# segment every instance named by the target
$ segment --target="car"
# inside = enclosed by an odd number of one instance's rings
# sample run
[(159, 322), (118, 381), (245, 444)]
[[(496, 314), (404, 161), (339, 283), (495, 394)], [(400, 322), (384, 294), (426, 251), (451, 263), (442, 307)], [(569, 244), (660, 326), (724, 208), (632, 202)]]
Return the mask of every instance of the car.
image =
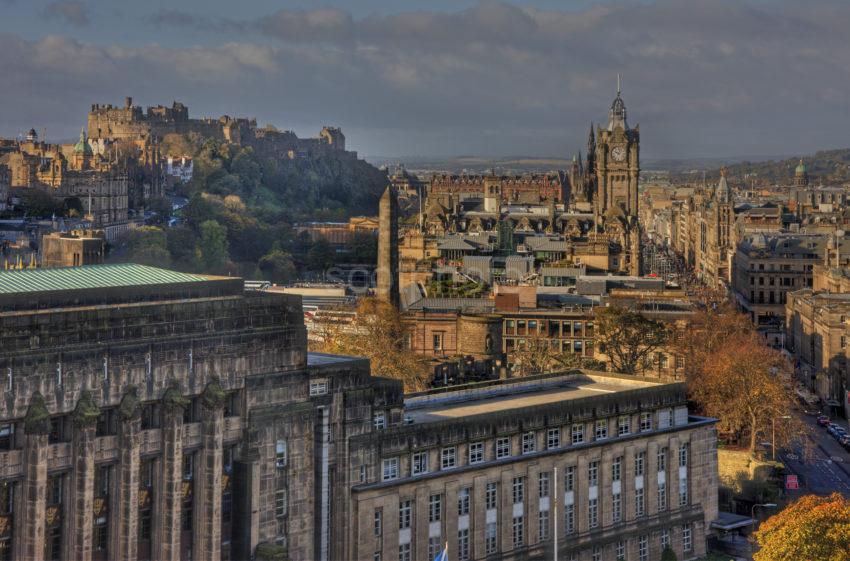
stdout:
[(832, 432), (833, 436), (836, 440), (840, 440), (843, 437), (847, 435), (847, 431), (844, 429), (839, 427)]
[(845, 434), (838, 438), (839, 445), (840, 444), (846, 448), (850, 445), (850, 435), (846, 434)]
[(834, 436), (836, 431), (841, 427), (835, 423), (829, 423), (828, 427), (827, 425), (827, 430), (829, 434)]
[(824, 427), (829, 425), (830, 424), (830, 420), (828, 416), (822, 415), (817, 418), (817, 424)]

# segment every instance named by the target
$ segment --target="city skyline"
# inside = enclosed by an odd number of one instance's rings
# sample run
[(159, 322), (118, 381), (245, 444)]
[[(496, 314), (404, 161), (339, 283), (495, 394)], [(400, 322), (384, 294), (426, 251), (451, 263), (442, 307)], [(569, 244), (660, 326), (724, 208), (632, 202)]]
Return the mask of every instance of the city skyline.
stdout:
[(304, 134), (324, 124), (342, 126), (355, 150), (365, 156), (450, 156), (455, 155), (568, 157), (583, 147), (589, 122), (602, 122), (615, 93), (617, 73), (623, 76), (623, 94), (633, 123), (642, 123), (645, 158), (731, 157), (742, 154), (787, 155), (845, 146), (843, 130), (835, 116), (843, 111), (850, 51), (840, 34), (850, 7), (833, 0), (818, 0), (801, 7), (785, 1), (735, 2), (574, 2), (567, 9), (552, 1), (431, 3), (423, 10), (411, 2), (326, 2), (319, 8), (305, 3), (256, 1), (235, 8), (224, 2), (151, 2), (144, 6), (116, 6), (103, 2), (1, 0), (6, 18), (0, 33), (0, 63), (6, 68), (7, 85), (0, 98), (7, 110), (0, 134), (13, 137), (33, 127), (56, 140), (76, 137), (91, 103), (119, 103), (130, 94), (143, 106), (182, 100), (195, 116), (242, 115)]

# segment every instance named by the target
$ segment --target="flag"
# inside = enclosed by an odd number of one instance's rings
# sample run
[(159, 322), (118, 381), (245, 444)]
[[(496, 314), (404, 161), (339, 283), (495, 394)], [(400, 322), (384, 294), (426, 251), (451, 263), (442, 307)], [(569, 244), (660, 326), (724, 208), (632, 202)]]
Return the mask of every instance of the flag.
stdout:
[(434, 561), (449, 561), (448, 554), (448, 542), (446, 542), (445, 545), (444, 550), (441, 551), (434, 559)]

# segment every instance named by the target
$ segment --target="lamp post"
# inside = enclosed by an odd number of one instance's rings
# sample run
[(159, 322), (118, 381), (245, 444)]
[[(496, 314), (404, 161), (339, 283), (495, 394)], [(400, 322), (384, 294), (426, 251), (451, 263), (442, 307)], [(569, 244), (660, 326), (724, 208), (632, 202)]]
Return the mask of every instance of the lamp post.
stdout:
[[(772, 417), (772, 443), (771, 447), (772, 453), (772, 460), (775, 461), (776, 459), (776, 452), (775, 429), (775, 423), (776, 417)], [(792, 418), (788, 415), (784, 415), (777, 418), (781, 419), (788, 419)]]
[(754, 537), (753, 535), (755, 530), (755, 510), (757, 507), (768, 508), (773, 508), (777, 507), (777, 503), (757, 503), (752, 506), (751, 511), (751, 525), (752, 529), (751, 532), (750, 551), (750, 556), (751, 558), (754, 552), (754, 547), (753, 543)]

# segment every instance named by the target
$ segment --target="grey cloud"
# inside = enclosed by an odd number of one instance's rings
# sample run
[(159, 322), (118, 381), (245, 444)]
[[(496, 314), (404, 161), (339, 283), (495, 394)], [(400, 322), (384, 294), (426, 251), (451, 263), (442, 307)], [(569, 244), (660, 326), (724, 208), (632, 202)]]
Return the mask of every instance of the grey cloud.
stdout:
[(583, 146), (589, 120), (603, 120), (614, 93), (616, 73), (623, 73), (624, 95), (632, 123), (641, 122), (644, 153), (647, 157), (793, 153), (846, 144), (844, 126), (834, 116), (846, 114), (846, 93), (850, 87), (850, 51), (841, 22), (850, 21), (850, 3), (836, 1), (750, 3), (727, 0), (659, 0), (650, 4), (631, 2), (605, 4), (582, 11), (561, 12), (487, 1), (461, 12), (412, 12), (355, 19), (342, 10), (283, 10), (253, 21), (213, 20), (179, 12), (161, 12), (152, 22), (214, 32), (227, 27), (227, 43), (183, 48), (102, 46), (51, 37), (29, 42), (14, 36), (0, 37), (0, 63), (13, 83), (0, 91), (0, 104), (22, 110), (9, 112), (18, 131), (42, 124), (74, 133), (89, 103), (115, 101), (129, 94), (146, 103), (185, 101), (194, 115), (240, 114), (312, 135), (322, 123), (342, 124), (354, 149), (373, 154), (516, 154), (567, 155)]
[(59, 0), (51, 3), (44, 7), (42, 14), (46, 17), (59, 19), (76, 26), (84, 26), (89, 24), (89, 8), (84, 2)]

